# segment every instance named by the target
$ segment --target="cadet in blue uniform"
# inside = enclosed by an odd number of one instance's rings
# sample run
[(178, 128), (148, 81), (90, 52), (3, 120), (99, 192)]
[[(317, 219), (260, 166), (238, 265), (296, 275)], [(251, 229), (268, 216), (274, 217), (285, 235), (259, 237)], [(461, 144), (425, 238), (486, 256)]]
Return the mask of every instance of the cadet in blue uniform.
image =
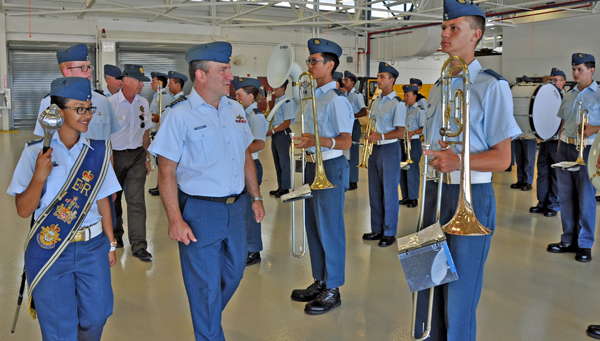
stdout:
[[(529, 211), (532, 213), (540, 213), (547, 217), (554, 217), (560, 209), (558, 193), (557, 174), (557, 170), (550, 165), (557, 163), (556, 159), (556, 155), (558, 147), (558, 135), (551, 139), (540, 142), (537, 163), (537, 178), (536, 182), (538, 202), (536, 206), (531, 207)], [(553, 81), (555, 86), (561, 91), (561, 97), (564, 93), (564, 86), (566, 82), (566, 77), (565, 73), (557, 68), (552, 68), (550, 76)]]
[(332, 77), (333, 80), (336, 81), (336, 87), (341, 91), (345, 93), (344, 82), (344, 77), (343, 73), (339, 72), (334, 72), (333, 76)]
[[(515, 158), (515, 163), (517, 167), (517, 182), (510, 185), (510, 188), (515, 189), (519, 189), (522, 191), (528, 191), (532, 189), (532, 185), (534, 174), (536, 160), (537, 144), (537, 139), (529, 134), (522, 134), (516, 139), (512, 141), (512, 147)], [(524, 75), (522, 78), (524, 82), (532, 82), (534, 81)]]
[(393, 87), (399, 73), (396, 69), (384, 62), (379, 62), (377, 85), (382, 92), (372, 103), (369, 119), (376, 119), (375, 133), (369, 132), (367, 138), (369, 142), (374, 143), (371, 155), (368, 160), (369, 201), (371, 210), (370, 214), (371, 220), (371, 233), (366, 233), (361, 237), (365, 240), (379, 240), (378, 246), (385, 247), (392, 245), (396, 239), (399, 209), (397, 204), (398, 198), (398, 184), (400, 177), (400, 146), (397, 139), (403, 136), (406, 116), (406, 107), (401, 99), (396, 94)]
[(347, 92), (347, 97), (352, 107), (355, 119), (353, 124), (352, 133), (352, 141), (355, 142), (350, 149), (350, 173), (349, 182), (350, 180), (349, 190), (353, 190), (357, 188), (357, 184), (359, 180), (359, 171), (358, 167), (359, 161), (359, 145), (357, 144), (360, 140), (361, 134), (361, 125), (358, 119), (360, 117), (366, 116), (367, 112), (364, 100), (363, 95), (354, 88), (357, 81), (357, 77), (348, 71), (344, 71), (344, 88)]
[[(109, 204), (110, 196), (121, 188), (110, 164), (110, 150), (106, 141), (89, 140), (83, 137), (96, 110), (91, 101), (91, 85), (89, 79), (78, 77), (54, 79), (51, 86), (51, 102), (58, 105), (65, 121), (52, 139), (48, 151), (42, 154), (42, 140), (28, 142), (18, 163), (7, 192), (16, 197), (17, 212), (23, 219), (33, 215), (36, 221), (31, 232), (35, 233), (27, 244), (25, 255), (25, 268), (42, 334), (43, 340), (100, 340), (104, 326), (113, 309), (113, 298), (110, 269), (116, 262)], [(60, 206), (52, 203), (65, 184), (82, 151), (87, 150), (83, 165), (89, 158), (98, 157), (106, 173), (103, 183), (101, 167), (93, 168), (78, 169), (75, 177), (79, 179), (80, 169), (86, 177), (69, 185), (63, 201), (69, 204)], [(36, 267), (39, 257), (44, 257), (44, 252), (50, 252), (56, 259), (44, 274)], [(87, 235), (84, 239), (69, 239), (69, 232), (78, 227), (78, 236)], [(49, 218), (56, 220), (56, 224), (50, 224), (42, 214), (49, 209)], [(81, 188), (82, 192), (69, 190), (72, 187)], [(82, 215), (86, 216), (82, 222), (76, 218)], [(95, 176), (97, 182), (89, 185)], [(91, 193), (97, 193), (92, 200)], [(83, 183), (88, 186), (76, 186)]]
[(418, 87), (417, 96), (417, 101), (420, 106), (424, 108), (428, 108), (428, 103), (426, 98), (419, 92), (422, 88), (422, 82), (420, 79), (414, 78), (410, 78), (409, 82), (411, 86), (412, 85)]
[(188, 64), (193, 87), (188, 98), (175, 104), (150, 147), (150, 151), (159, 158), (159, 181), (161, 198), (165, 207), (169, 223), (169, 237), (179, 242), (181, 268), (190, 306), (196, 340), (224, 340), (221, 319), (222, 312), (238, 287), (243, 275), (247, 255), (245, 222), (246, 202), (242, 197), (245, 185), (252, 198), (252, 206), (257, 222), (261, 222), (264, 216), (264, 210), (256, 178), (255, 166), (248, 148), (254, 139), (244, 111), (238, 102), (227, 97), (233, 77), (230, 70), (231, 44), (224, 42), (215, 42), (195, 46), (188, 50), (185, 57)]
[[(474, 51), (485, 30), (485, 12), (476, 5), (455, 0), (445, 0), (441, 40), (442, 53), (463, 58), (468, 65), (470, 77), (471, 178), (474, 213), (481, 224), (495, 231), (496, 206), (492, 184), (492, 172), (505, 170), (510, 162), (510, 140), (522, 133), (513, 116), (512, 97), (508, 82), (491, 70), (484, 70), (474, 56)], [(445, 235), (460, 279), (435, 288), (435, 297), (431, 340), (476, 340), (476, 311), (482, 288), (484, 266), (489, 250), (492, 234), (484, 236)], [(432, 151), (423, 151), (431, 160), (430, 165), (438, 171), (448, 173), (442, 190), (441, 224), (447, 223), (454, 214), (458, 203), (462, 146), (458, 145), (442, 151), (447, 145), (441, 141), (439, 131), (441, 127), (441, 86), (439, 82), (430, 92), (425, 131), (425, 142), (432, 145)], [(437, 183), (428, 182), (424, 202), (425, 207), (424, 226), (429, 226), (435, 222)], [(420, 337), (427, 318), (429, 289), (419, 292), (416, 337)], [(451, 84), (452, 93), (462, 87), (462, 78), (454, 78)], [(452, 121), (452, 129), (457, 130), (457, 126)], [(461, 136), (449, 140), (463, 140)]]
[[(576, 252), (576, 261), (585, 262), (591, 261), (591, 248), (594, 242), (596, 211), (595, 190), (588, 176), (587, 166), (581, 166), (577, 171), (571, 172), (566, 170), (558, 169), (557, 174), (561, 211), (562, 233), (560, 242), (548, 245), (547, 251), (554, 253)], [(587, 161), (590, 147), (600, 127), (600, 93), (597, 83), (592, 79), (595, 71), (595, 59), (592, 55), (581, 53), (574, 53), (572, 57), (572, 72), (573, 78), (577, 85), (563, 96), (563, 100), (558, 115), (563, 121), (557, 156), (557, 162), (568, 161), (575, 161), (579, 154), (575, 144), (578, 133), (578, 107), (581, 102), (582, 111), (587, 110), (589, 115), (589, 121), (584, 130), (584, 144), (583, 159)]]
[(169, 71), (168, 74), (169, 81), (168, 86), (169, 90), (173, 96), (174, 100), (184, 95), (183, 90), (185, 83), (188, 79), (187, 76), (184, 75), (175, 71)]
[(265, 135), (272, 138), (271, 148), (277, 177), (277, 189), (269, 192), (270, 195), (274, 195), (278, 198), (285, 194), (289, 193), (291, 187), (290, 152), (291, 137), (290, 136), (291, 131), (290, 126), (295, 121), (296, 112), (294, 100), (286, 97), (285, 93), (288, 85), (288, 79), (278, 88), (274, 88), (273, 91), (276, 98), (275, 103), (285, 101), (274, 115), (271, 123), (272, 129)]
[[(235, 90), (237, 99), (241, 103), (245, 110), (247, 122), (250, 126), (253, 137), (253, 141), (248, 148), (254, 161), (258, 186), (262, 183), (263, 172), (263, 168), (258, 155), (264, 149), (268, 125), (265, 117), (256, 104), (262, 100), (259, 90), (262, 86), (261, 82), (257, 79), (251, 78), (234, 78), (232, 82)], [(245, 196), (247, 200), (246, 215), (246, 222), (247, 244), (248, 254), (246, 262), (246, 266), (255, 264), (261, 261), (260, 253), (263, 249), (261, 234), (261, 223), (256, 221), (253, 216), (253, 211), (251, 205), (251, 196), (246, 192)]]
[[(152, 129), (150, 134), (150, 138), (153, 139), (159, 127), (159, 121), (162, 121), (162, 115), (169, 104), (173, 101), (173, 97), (169, 91), (167, 85), (167, 75), (159, 72), (151, 72), (151, 87), (154, 92), (152, 100), (150, 104), (150, 111), (152, 114)], [(157, 186), (148, 190), (149, 194), (153, 196), (157, 196), (160, 194), (157, 182)], [(158, 109), (159, 92), (161, 95), (161, 103), (160, 114)], [(157, 92), (160, 84), (161, 91)]]
[[(418, 203), (420, 183), (420, 161), (422, 153), (422, 148), (420, 138), (426, 118), (426, 109), (417, 101), (418, 95), (418, 88), (413, 85), (407, 86), (403, 86), (405, 100), (407, 109), (407, 115), (406, 124), (409, 130), (408, 134), (411, 146), (410, 157), (413, 162), (408, 170), (401, 170), (400, 177), (400, 182), (403, 200), (399, 202), (410, 208), (417, 207)], [(402, 155), (402, 161), (406, 161), (407, 158), (403, 136), (401, 141)]]
[(116, 93), (121, 89), (122, 85), (122, 80), (115, 78), (121, 75), (121, 70), (116, 66), (108, 64), (104, 64), (104, 79), (107, 85), (103, 92), (106, 97), (110, 97)]
[[(312, 274), (315, 281), (306, 289), (293, 290), (291, 297), (294, 301), (306, 302), (305, 313), (313, 315), (325, 313), (341, 305), (339, 287), (345, 283), (345, 228), (343, 210), (344, 210), (345, 194), (349, 184), (349, 164), (342, 151), (349, 149), (352, 143), (351, 134), (353, 119), (353, 112), (349, 102), (340, 90), (336, 88), (332, 76), (338, 65), (342, 50), (340, 46), (329, 40), (313, 38), (308, 41), (309, 57), (307, 61), (309, 71), (317, 82), (315, 91), (319, 133), (324, 169), (328, 180), (337, 187), (312, 191), (313, 197), (307, 200), (305, 216), (307, 236), (311, 260)], [(308, 105), (306, 109), (304, 125), (305, 131), (302, 137), (293, 138), (301, 141), (296, 148), (305, 148), (308, 155), (304, 183), (312, 183), (315, 177), (315, 152), (314, 123), (312, 106)]]

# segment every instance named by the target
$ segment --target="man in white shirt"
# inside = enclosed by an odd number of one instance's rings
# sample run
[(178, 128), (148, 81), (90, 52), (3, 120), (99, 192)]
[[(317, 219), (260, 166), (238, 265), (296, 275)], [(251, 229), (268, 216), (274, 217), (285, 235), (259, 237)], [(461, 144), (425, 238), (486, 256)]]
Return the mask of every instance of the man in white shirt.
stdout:
[[(144, 85), (142, 81), (151, 81), (144, 75), (143, 68), (139, 65), (126, 64), (122, 74), (119, 78), (123, 80), (123, 85), (121, 91), (109, 98), (119, 122), (121, 130), (111, 135), (111, 139), (114, 152), (114, 169), (120, 184), (124, 190), (127, 203), (128, 233), (132, 254), (143, 261), (151, 261), (151, 254), (147, 251), (146, 230), (146, 211), (144, 193), (146, 177), (151, 170), (150, 159), (147, 150), (150, 144), (149, 131), (152, 125), (148, 101), (139, 95)], [(117, 193), (115, 204), (117, 220), (114, 232), (117, 244), (123, 245), (122, 235), (124, 235), (121, 199), (123, 191)]]

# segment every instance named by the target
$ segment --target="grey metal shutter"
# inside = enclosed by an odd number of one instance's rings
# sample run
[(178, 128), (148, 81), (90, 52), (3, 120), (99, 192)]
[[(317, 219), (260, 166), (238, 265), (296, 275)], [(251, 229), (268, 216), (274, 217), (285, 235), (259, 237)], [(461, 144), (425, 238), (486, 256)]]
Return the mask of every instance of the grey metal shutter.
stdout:
[[(33, 130), (38, 114), (40, 100), (50, 92), (50, 85), (53, 80), (62, 76), (57, 64), (56, 55), (56, 51), (39, 51), (17, 50), (10, 50), (9, 57), (9, 78), (13, 96), (11, 113), (10, 128), (18, 130)], [(91, 65), (95, 65), (95, 49), (88, 47)]]
[[(185, 52), (154, 52), (134, 51), (128, 50), (124, 51), (120, 50), (118, 54), (118, 65), (122, 70), (125, 64), (132, 64), (141, 65), (144, 70), (144, 74), (150, 79), (150, 72), (161, 72), (167, 74), (168, 71), (173, 70), (183, 74), (189, 77), (188, 72), (188, 66), (185, 60)], [(149, 82), (145, 82), (140, 95), (146, 98), (150, 103), (154, 93)], [(188, 95), (192, 87), (192, 82), (188, 79), (184, 86), (183, 92)]]

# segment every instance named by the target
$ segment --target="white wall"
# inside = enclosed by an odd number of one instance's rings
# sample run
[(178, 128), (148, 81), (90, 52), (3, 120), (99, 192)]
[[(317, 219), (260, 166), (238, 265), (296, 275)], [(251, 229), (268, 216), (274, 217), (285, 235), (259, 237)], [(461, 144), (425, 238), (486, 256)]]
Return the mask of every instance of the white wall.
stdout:
[(439, 79), (442, 66), (447, 57), (446, 54), (437, 53), (432, 56), (419, 58), (405, 58), (390, 60), (371, 60), (370, 70), (370, 74), (373, 78), (377, 76), (379, 63), (382, 61), (390, 64), (399, 71), (399, 76), (395, 84), (408, 84), (410, 78), (416, 78), (421, 79), (424, 84), (433, 84)]

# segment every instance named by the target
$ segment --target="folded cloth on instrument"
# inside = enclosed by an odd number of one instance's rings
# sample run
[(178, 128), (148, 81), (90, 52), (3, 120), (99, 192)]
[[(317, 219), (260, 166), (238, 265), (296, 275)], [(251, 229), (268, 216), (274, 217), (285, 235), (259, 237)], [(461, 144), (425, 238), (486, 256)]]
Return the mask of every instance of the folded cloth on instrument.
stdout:
[(304, 185), (297, 189), (287, 194), (281, 196), (282, 202), (285, 203), (293, 201), (305, 199), (310, 198), (312, 197), (312, 193), (309, 185), (308, 184), (304, 184)]
[(579, 170), (581, 165), (579, 163), (575, 162), (574, 162), (565, 161), (561, 162), (551, 165), (552, 168), (557, 168), (570, 171), (573, 172), (575, 172)]
[(401, 165), (401, 169), (404, 170), (408, 170), (410, 167), (411, 163), (410, 163), (403, 161), (402, 161), (400, 165)]

